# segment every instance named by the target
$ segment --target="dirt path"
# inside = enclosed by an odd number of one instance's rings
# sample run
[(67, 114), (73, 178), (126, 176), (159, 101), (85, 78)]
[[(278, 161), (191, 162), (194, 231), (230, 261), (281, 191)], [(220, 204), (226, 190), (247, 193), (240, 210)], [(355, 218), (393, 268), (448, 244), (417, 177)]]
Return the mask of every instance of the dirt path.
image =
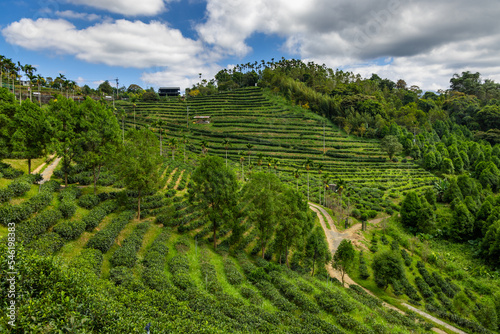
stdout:
[[(31, 174), (36, 174), (40, 172), (43, 167), (48, 163), (45, 162), (43, 163), (31, 172), (33, 173)], [(55, 155), (53, 154), (54, 155), (50, 155), (48, 159), (49, 160), (53, 159)]]
[(45, 183), (45, 182), (49, 181), (55, 169), (59, 163), (62, 158), (60, 156), (53, 160), (53, 161), (42, 173), (43, 181), (41, 181), (41, 183)]
[[(361, 224), (357, 224), (342, 233), (338, 232), (333, 221), (333, 220), (326, 210), (315, 204), (309, 202), (309, 206), (317, 215), (321, 225), (325, 233), (330, 250), (333, 256), (341, 241), (346, 238), (352, 240), (354, 244), (360, 237), (357, 232), (361, 229)], [(422, 311), (404, 303), (402, 305), (426, 318), (430, 321), (445, 327), (449, 330), (460, 334), (464, 334), (466, 333)], [(342, 277), (340, 272), (333, 269), (331, 265), (327, 265), (327, 269), (331, 277), (335, 277), (340, 281), (342, 281)], [(382, 302), (383, 306), (397, 311), (404, 314), (404, 312), (392, 305)], [(358, 285), (346, 274), (344, 278), (345, 283)], [(377, 224), (386, 218), (381, 218), (368, 221), (372, 224)], [(328, 229), (324, 220), (325, 216), (332, 229)], [(444, 333), (443, 331), (437, 328), (433, 328), (433, 331), (437, 333)], [(372, 292), (363, 287), (362, 288), (369, 294), (377, 298)]]

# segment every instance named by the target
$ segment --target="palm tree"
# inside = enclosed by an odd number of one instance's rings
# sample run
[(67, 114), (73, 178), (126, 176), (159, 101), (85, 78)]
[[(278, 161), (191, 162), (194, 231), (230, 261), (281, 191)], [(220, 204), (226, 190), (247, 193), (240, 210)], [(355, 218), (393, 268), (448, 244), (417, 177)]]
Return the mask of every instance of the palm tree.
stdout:
[(344, 190), (346, 186), (346, 185), (345, 181), (341, 178), (339, 178), (337, 182), (337, 190), (336, 190), (339, 195), (340, 199), (340, 216), (342, 220), (342, 195)]
[(39, 74), (36, 77), (36, 82), (38, 86), (38, 94), (39, 104), (41, 108), (41, 85), (44, 85), (45, 83), (46, 82), (44, 77)]
[(4, 87), (3, 86), (3, 70), (5, 66), (6, 58), (5, 56), (1, 55), (0, 56), (0, 88)]
[(242, 151), (239, 152), (241, 165), (242, 171), (242, 180), (244, 180), (244, 170), (243, 163), (245, 159), (245, 153)]
[(278, 172), (277, 167), (278, 169), (278, 164), (279, 166), (280, 162), (279, 160), (275, 158), (273, 163), (273, 167), (275, 171), (275, 174), (279, 173)]
[[(321, 175), (322, 173), (322, 169), (324, 165), (322, 163), (318, 163), (316, 166), (316, 167), (318, 170), (318, 174)], [(319, 181), (320, 186), (319, 201), (320, 205), (321, 203), (321, 176), (319, 176), (320, 182)]]
[(31, 65), (27, 64), (22, 67), (21, 67), (27, 78), (28, 78), (30, 95), (30, 101), (32, 101), (32, 92), (31, 87), (32, 81), (37, 77), (33, 74), (38, 70), (36, 68)]
[(298, 181), (301, 174), (298, 168), (293, 172), (293, 176), (296, 178), (297, 182), (297, 192), (298, 190)]
[(133, 107), (133, 112), (134, 122), (134, 126), (135, 130), (137, 128), (136, 125), (136, 117), (135, 119), (136, 105), (137, 98), (138, 97), (134, 96), (130, 98), (131, 103), (132, 101)]
[(172, 152), (172, 160), (174, 160), (174, 153), (177, 148), (177, 145), (178, 143), (176, 138), (172, 138), (169, 140), (169, 144), (171, 148)]
[(208, 151), (208, 143), (204, 138), (200, 143), (202, 150), (202, 154), (205, 155)]
[(226, 153), (226, 168), (227, 166), (227, 154), (228, 148), (232, 146), (232, 145), (228, 138), (225, 138), (223, 141), (223, 145), (225, 149)]
[[(119, 108), (121, 109), (117, 112), (119, 117), (121, 117), (122, 121), (122, 142), (124, 145), (124, 119), (126, 115), (126, 113), (124, 109), (123, 108)], [(115, 110), (116, 112), (116, 107)]]
[(163, 126), (167, 125), (166, 124), (166, 123), (163, 119), (159, 118), (158, 118), (153, 122), (153, 126), (155, 126), (158, 130), (160, 134), (160, 156), (162, 156), (162, 140)]
[(247, 153), (249, 157), (249, 167), (250, 165), (250, 160), (251, 150), (253, 147), (253, 145), (249, 143), (246, 145), (246, 146), (248, 150)]
[(184, 145), (184, 150), (183, 148), (184, 154), (184, 162), (186, 162), (186, 146), (189, 142), (189, 136), (187, 134), (183, 134), (182, 138), (182, 142)]
[(308, 180), (308, 202), (309, 200), (309, 171), (313, 164), (313, 161), (309, 158), (307, 158), (304, 164), (304, 166), (307, 172)]
[(325, 174), (322, 180), (324, 185), (323, 189), (323, 205), (327, 206), (326, 199), (326, 191), (329, 187), (330, 176)]
[(262, 171), (262, 167), (263, 155), (262, 153), (258, 153), (257, 155), (258, 161), (257, 163), (260, 168), (260, 171)]

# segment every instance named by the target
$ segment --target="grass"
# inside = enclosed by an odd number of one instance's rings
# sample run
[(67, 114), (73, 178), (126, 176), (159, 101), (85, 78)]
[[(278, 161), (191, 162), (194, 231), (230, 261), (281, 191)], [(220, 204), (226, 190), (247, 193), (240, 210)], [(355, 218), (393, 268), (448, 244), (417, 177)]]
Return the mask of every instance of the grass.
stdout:
[[(26, 159), (3, 159), (2, 162), (10, 164), (13, 168), (23, 171), (26, 174), (28, 174), (28, 160)], [(47, 157), (42, 157), (40, 158), (31, 160), (31, 170), (32, 172), (39, 166), (46, 162)]]

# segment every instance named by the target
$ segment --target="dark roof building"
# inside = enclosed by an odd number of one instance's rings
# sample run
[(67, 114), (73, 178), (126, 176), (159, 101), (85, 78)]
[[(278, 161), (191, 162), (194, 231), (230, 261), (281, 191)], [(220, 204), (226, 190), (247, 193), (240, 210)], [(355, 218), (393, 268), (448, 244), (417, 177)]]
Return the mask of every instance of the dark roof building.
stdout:
[(180, 94), (180, 87), (160, 87), (158, 91), (159, 96), (173, 96), (173, 97), (181, 95)]

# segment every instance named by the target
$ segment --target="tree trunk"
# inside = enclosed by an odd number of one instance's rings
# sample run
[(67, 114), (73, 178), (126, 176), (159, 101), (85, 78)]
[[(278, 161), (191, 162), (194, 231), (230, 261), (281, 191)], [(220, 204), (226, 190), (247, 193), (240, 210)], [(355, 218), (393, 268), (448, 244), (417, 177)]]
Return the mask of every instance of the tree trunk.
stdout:
[(265, 244), (266, 243), (262, 242), (262, 259), (264, 259), (265, 253)]
[(31, 174), (31, 158), (26, 159), (28, 160), (28, 174)]
[(214, 225), (213, 234), (214, 246), (214, 250), (216, 250), (217, 246), (216, 232), (217, 230), (215, 224)]
[(314, 276), (315, 266), (315, 262), (317, 254), (317, 250), (315, 250), (313, 258), (312, 271), (312, 275), (310, 276)]
[(288, 247), (286, 247), (285, 252), (285, 257), (286, 265), (289, 269), (290, 268), (288, 258)]
[(138, 220), (140, 220), (140, 212), (141, 196), (141, 191), (139, 188), (138, 195)]

